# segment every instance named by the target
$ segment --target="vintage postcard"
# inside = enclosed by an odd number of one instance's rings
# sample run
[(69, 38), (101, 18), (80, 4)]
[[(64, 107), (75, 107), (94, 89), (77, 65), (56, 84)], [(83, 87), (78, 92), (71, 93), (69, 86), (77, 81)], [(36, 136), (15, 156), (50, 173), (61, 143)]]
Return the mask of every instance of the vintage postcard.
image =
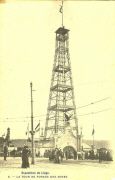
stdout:
[(0, 180), (46, 179), (89, 180), (115, 180), (115, 99), (115, 1), (89, 1), (65, 0), (61, 1), (55, 0), (0, 0)]

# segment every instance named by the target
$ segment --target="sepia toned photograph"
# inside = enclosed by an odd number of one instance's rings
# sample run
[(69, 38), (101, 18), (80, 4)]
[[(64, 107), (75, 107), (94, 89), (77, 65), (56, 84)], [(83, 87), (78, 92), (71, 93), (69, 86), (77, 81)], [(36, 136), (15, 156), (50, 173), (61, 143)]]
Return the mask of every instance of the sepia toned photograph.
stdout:
[(0, 3), (0, 180), (47, 179), (90, 180), (115, 180), (115, 89), (115, 5), (114, 1), (99, 0), (79, 1), (75, 0), (71, 1), (67, 0), (8, 0), (1, 0)]

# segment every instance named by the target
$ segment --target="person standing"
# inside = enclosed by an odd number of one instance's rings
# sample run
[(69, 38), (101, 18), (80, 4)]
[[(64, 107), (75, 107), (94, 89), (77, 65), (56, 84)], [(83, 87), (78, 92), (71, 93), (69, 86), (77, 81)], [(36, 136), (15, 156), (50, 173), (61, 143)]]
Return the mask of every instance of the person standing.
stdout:
[(59, 163), (59, 149), (57, 148), (56, 147), (55, 152), (54, 163)]
[(8, 148), (6, 144), (5, 143), (4, 150), (4, 161), (6, 161), (8, 150)]
[(24, 146), (22, 153), (22, 166), (20, 167), (25, 168), (29, 167), (29, 158), (28, 160), (30, 152), (29, 151), (27, 146)]
[(63, 152), (60, 148), (59, 151), (59, 161), (62, 162), (63, 160), (64, 153)]
[(67, 161), (69, 157), (69, 150), (67, 149), (65, 153), (66, 159)]
[(74, 150), (74, 160), (78, 159), (77, 158), (77, 152), (78, 151)]
[(99, 151), (99, 162), (102, 162), (103, 158), (103, 152), (101, 151)]
[(16, 155), (16, 151), (14, 147), (13, 154), (14, 159)]

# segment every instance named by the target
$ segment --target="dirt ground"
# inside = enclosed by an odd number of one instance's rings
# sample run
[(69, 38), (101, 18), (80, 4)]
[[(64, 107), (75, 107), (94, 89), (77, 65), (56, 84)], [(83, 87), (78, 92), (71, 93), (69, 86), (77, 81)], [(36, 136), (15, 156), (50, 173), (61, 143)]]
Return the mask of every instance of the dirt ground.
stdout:
[(54, 179), (81, 180), (115, 180), (115, 162), (113, 161), (104, 161), (100, 164), (98, 160), (76, 160), (70, 159), (72, 160), (65, 160), (65, 158), (61, 164), (54, 164), (54, 162), (50, 161), (46, 158), (35, 158), (35, 164), (31, 164), (31, 159), (29, 159), (30, 163), (30, 168), (24, 169), (21, 168), (21, 158), (19, 157), (14, 158), (12, 157), (8, 157), (6, 162), (3, 159), (3, 157), (0, 157), (0, 179), (3, 180), (10, 180), (31, 179), (35, 180), (36, 179), (44, 180), (43, 179)]

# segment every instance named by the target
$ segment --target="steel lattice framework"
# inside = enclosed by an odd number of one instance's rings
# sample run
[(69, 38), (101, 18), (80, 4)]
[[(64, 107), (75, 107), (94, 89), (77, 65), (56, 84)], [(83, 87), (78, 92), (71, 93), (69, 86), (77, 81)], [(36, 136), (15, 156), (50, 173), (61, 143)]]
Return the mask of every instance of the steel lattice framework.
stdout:
[[(73, 85), (71, 67), (69, 51), (69, 30), (64, 28), (65, 27), (61, 27), (54, 33), (56, 33), (56, 37), (55, 54), (53, 67), (52, 74), (51, 84), (47, 112), (45, 130), (45, 137), (48, 138), (52, 137), (54, 133), (60, 134), (64, 132), (65, 127), (66, 127), (69, 123), (71, 127), (73, 127), (74, 132), (73, 130), (74, 135), (77, 135), (78, 131), (78, 123), (76, 114), (76, 110), (74, 94), (74, 89)], [(67, 122), (67, 117), (69, 117), (69, 119)]]

